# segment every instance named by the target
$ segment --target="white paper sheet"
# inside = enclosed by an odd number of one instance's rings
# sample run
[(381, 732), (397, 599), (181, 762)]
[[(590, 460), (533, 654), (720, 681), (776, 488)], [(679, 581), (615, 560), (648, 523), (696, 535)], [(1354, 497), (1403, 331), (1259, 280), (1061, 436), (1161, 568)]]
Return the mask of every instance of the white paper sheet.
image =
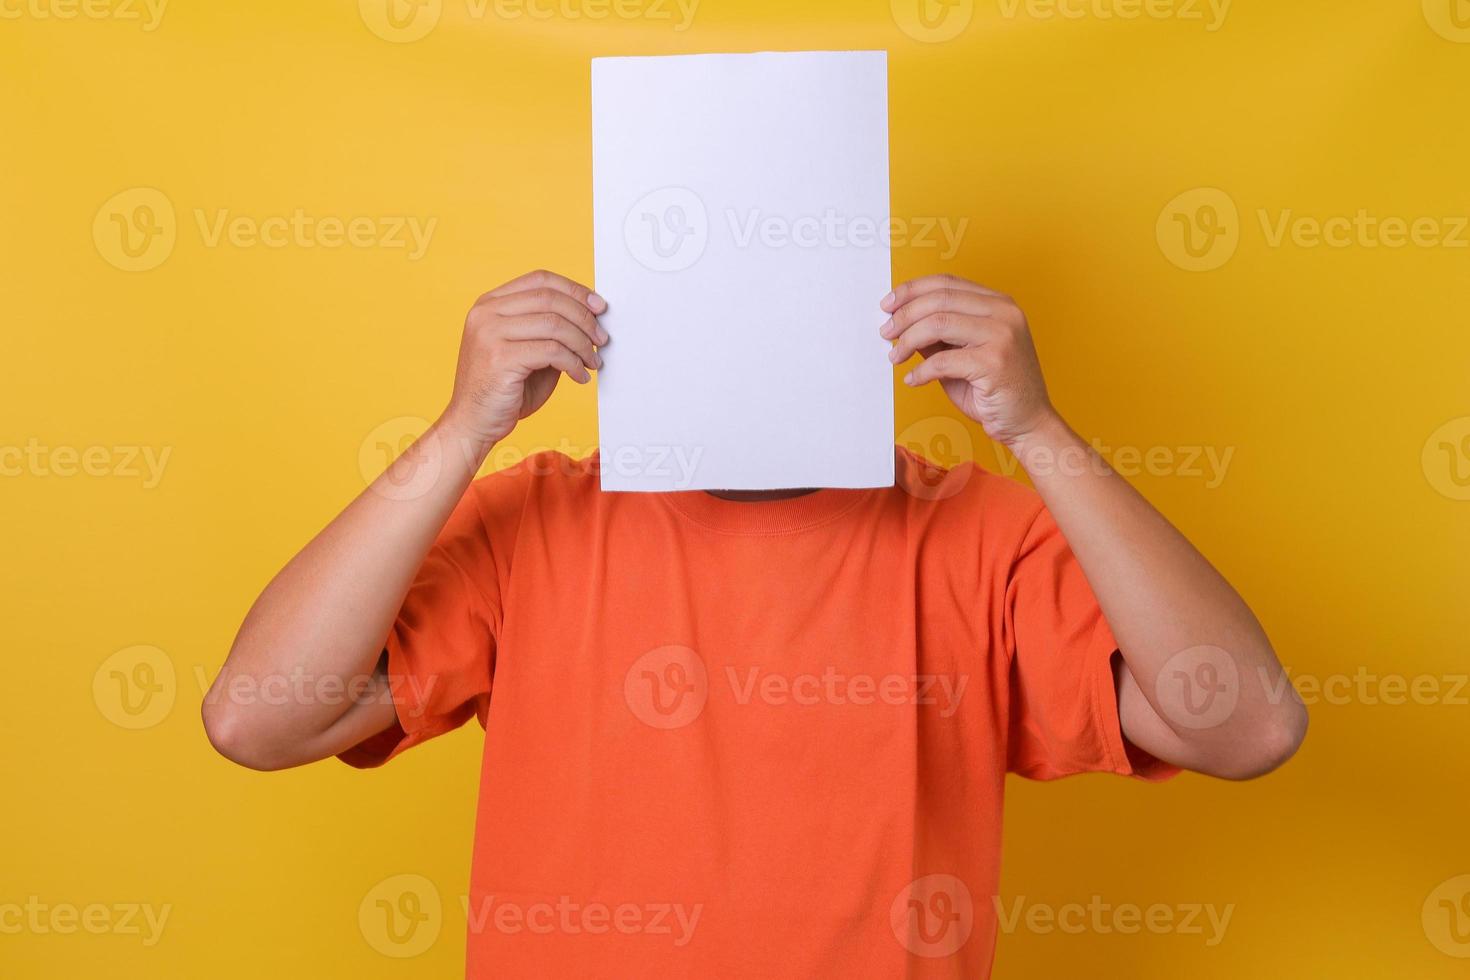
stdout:
[(893, 377), (878, 304), (890, 287), (886, 52), (800, 52), (593, 59), (592, 66), (595, 287), (610, 305), (602, 320), (611, 337), (598, 380), (602, 489), (646, 491), (888, 486), (893, 482)]

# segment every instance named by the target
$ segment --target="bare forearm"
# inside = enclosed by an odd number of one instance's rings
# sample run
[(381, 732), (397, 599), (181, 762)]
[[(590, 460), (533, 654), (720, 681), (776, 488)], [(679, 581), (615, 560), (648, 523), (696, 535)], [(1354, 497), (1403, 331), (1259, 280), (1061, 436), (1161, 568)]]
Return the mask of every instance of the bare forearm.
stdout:
[(206, 727), (219, 750), (239, 762), (258, 768), (277, 768), (331, 755), (390, 725), (394, 711), (384, 678), (374, 675), (386, 635), (420, 564), (489, 450), (442, 419), (295, 556), (269, 583), (248, 614), (203, 708)]
[(1126, 669), (1120, 677), (1120, 706), (1125, 732), (1136, 744), (1172, 762), (1218, 775), (1242, 777), (1268, 770), (1294, 751), (1306, 728), (1305, 710), (1293, 696), (1265, 632), (1240, 596), (1191, 543), (1054, 413), (1012, 447), (1079, 561), (1118, 642)]
[(597, 319), (607, 303), (585, 286), (546, 270), (535, 270), (480, 296), (466, 317), (452, 395), (444, 416), (310, 543), (268, 585), (246, 617), (223, 668), (202, 706), (211, 742), (230, 759), (253, 768), (280, 768), (328, 757), (390, 727), (396, 716), (387, 679), (376, 671), (386, 638), (417, 572), (491, 448), (548, 399), (563, 374), (584, 385), (602, 362), (595, 349), (609, 339)]

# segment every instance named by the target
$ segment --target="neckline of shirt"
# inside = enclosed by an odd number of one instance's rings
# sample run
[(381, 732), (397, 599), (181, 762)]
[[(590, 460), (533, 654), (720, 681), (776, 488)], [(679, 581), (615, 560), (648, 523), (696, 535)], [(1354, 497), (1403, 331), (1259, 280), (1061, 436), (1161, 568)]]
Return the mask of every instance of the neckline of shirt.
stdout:
[(798, 496), (778, 500), (746, 501), (724, 499), (702, 490), (661, 493), (657, 495), (665, 504), (689, 520), (707, 528), (726, 533), (759, 535), (797, 532), (821, 525), (845, 515), (874, 491), (866, 489), (821, 488)]

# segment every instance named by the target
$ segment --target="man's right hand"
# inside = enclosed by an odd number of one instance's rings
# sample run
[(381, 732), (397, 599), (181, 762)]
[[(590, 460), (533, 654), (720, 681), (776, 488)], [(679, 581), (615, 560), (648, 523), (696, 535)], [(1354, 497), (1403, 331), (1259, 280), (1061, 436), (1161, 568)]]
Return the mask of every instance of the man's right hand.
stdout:
[[(397, 708), (383, 664), (385, 641), (417, 571), (484, 460), (477, 452), (445, 452), (440, 437), (451, 434), (485, 452), (546, 401), (563, 372), (582, 384), (601, 363), (595, 348), (608, 340), (596, 317), (607, 305), (585, 286), (540, 270), (521, 277), (481, 297), (466, 319), (454, 392), (442, 419), (291, 560), (262, 592), (241, 627), (225, 663), (201, 707), (209, 739), (224, 756), (255, 769), (278, 769), (332, 756), (394, 726)], [(235, 697), (237, 683), (249, 692), (270, 690), (301, 672), (349, 690), (368, 677), (368, 688), (350, 699)], [(410, 473), (427, 458), (435, 462), (431, 478), (405, 496), (394, 476), (395, 467), (407, 467)]]
[(608, 335), (596, 318), (607, 309), (607, 302), (587, 287), (553, 272), (538, 270), (519, 277), (481, 296), (466, 317), (453, 394), (444, 419), (488, 448), (508, 435), (520, 419), (527, 417), (547, 401), (563, 372), (581, 385), (591, 381), (590, 370), (600, 369), (602, 361), (595, 348), (607, 343)]

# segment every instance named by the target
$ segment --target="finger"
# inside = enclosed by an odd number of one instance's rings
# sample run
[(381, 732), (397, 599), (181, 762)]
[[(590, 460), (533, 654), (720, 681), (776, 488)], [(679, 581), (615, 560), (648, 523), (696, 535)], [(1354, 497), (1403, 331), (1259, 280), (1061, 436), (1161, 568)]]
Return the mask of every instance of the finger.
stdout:
[(590, 374), (580, 358), (574, 351), (557, 341), (548, 339), (513, 342), (507, 348), (508, 360), (519, 368), (523, 376), (544, 368), (553, 368), (562, 372), (580, 384), (587, 384), (591, 379)]
[(960, 289), (984, 295), (1001, 296), (999, 292), (962, 278), (947, 274), (938, 274), (919, 278), (902, 283), (880, 301), (880, 307), (887, 312), (892, 312), (918, 295), (944, 288)]
[(512, 341), (554, 340), (576, 353), (581, 362), (591, 369), (600, 369), (603, 363), (586, 332), (565, 318), (555, 313), (539, 313), (509, 320), (503, 328), (503, 336)]
[(588, 306), (561, 292), (545, 286), (494, 298), (488, 305), (496, 314), (503, 316), (514, 316), (524, 314), (555, 313), (566, 319), (582, 331), (592, 342), (600, 345), (607, 342), (607, 334)]
[(578, 301), (585, 304), (595, 313), (605, 312), (607, 306), (606, 301), (588, 287), (566, 277), (548, 270), (538, 269), (520, 276), (485, 294), (482, 299), (538, 288), (552, 288), (572, 297)]
[(972, 382), (981, 377), (983, 373), (977, 351), (972, 348), (943, 350), (926, 359), (907, 374), (904, 379), (905, 383), (911, 386), (917, 386), (941, 379), (958, 379)]
[(998, 328), (994, 322), (982, 317), (965, 316), (949, 312), (937, 312), (924, 318), (905, 331), (898, 339), (888, 355), (895, 365), (904, 362), (917, 351), (933, 348), (940, 344), (962, 347), (974, 347), (983, 346)]
[(891, 341), (915, 323), (930, 315), (946, 311), (975, 316), (1001, 317), (1008, 309), (1014, 309), (1014, 305), (997, 296), (949, 287), (944, 287), (917, 295), (894, 310), (891, 319), (880, 328), (880, 334)]

